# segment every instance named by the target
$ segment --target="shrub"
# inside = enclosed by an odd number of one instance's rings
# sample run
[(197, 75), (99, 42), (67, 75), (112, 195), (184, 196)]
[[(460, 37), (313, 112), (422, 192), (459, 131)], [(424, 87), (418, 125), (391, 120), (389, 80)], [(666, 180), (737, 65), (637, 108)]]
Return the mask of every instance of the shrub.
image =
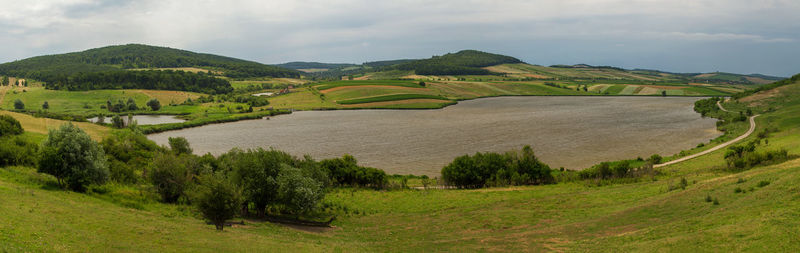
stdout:
[(172, 151), (176, 154), (192, 154), (193, 150), (191, 148), (187, 139), (183, 137), (169, 137), (168, 140), (169, 145)]
[(447, 184), (461, 188), (477, 188), (489, 185), (513, 185), (536, 184), (551, 183), (553, 180), (550, 167), (540, 161), (535, 157), (531, 148), (527, 146), (523, 148), (521, 153), (510, 152), (503, 155), (489, 152), (485, 153), (477, 153), (472, 156), (466, 155), (455, 158), (452, 162), (443, 168), (441, 172), (443, 178)]
[(770, 184), (770, 182), (768, 181), (760, 181), (757, 185), (757, 187), (764, 187)]
[(243, 187), (243, 194), (246, 201), (253, 204), (259, 216), (264, 216), (267, 206), (279, 202), (277, 178), (282, 164), (293, 164), (294, 158), (287, 153), (275, 150), (266, 150), (259, 148), (260, 149), (243, 151), (238, 149), (234, 149), (220, 156), (220, 159), (225, 166), (235, 173), (236, 182)]
[(333, 184), (340, 185), (346, 185), (377, 188), (383, 188), (388, 182), (388, 178), (385, 172), (375, 168), (359, 166), (357, 165), (357, 161), (352, 155), (345, 155), (341, 158), (328, 159), (320, 161), (320, 167), (327, 172), (331, 179)]
[(102, 184), (108, 179), (109, 173), (107, 166), (106, 159), (103, 149), (84, 132), (79, 128), (69, 123), (61, 126), (59, 129), (50, 131), (47, 138), (42, 145), (40, 156), (40, 161), (38, 171), (44, 173), (52, 175), (57, 178), (60, 185), (69, 187), (72, 191), (85, 191), (86, 185), (94, 183), (97, 184)]
[(236, 184), (232, 182), (221, 173), (213, 173), (199, 177), (199, 183), (196, 191), (194, 195), (193, 202), (201, 212), (204, 218), (208, 219), (215, 225), (216, 229), (222, 231), (225, 224), (225, 221), (234, 217), (241, 206), (242, 201), (241, 190)]
[(156, 111), (160, 110), (161, 106), (160, 101), (154, 98), (150, 100), (145, 104), (153, 110), (151, 111)]
[(743, 192), (742, 188), (738, 187), (737, 186), (734, 190), (734, 193), (741, 193)]
[(662, 159), (663, 159), (660, 155), (656, 154), (653, 154), (648, 160), (649, 162), (653, 164), (657, 164), (661, 163)]
[(123, 119), (117, 115), (114, 115), (112, 118), (111, 122), (113, 127), (115, 128), (119, 128), (120, 129), (125, 127), (125, 124)]
[(21, 134), (25, 131), (21, 126), (20, 122), (11, 116), (7, 115), (0, 115), (0, 137), (11, 135), (17, 135)]
[(711, 196), (709, 195), (707, 195), (707, 197), (705, 199), (706, 202), (712, 202), (713, 200)]
[(44, 101), (42, 105), (42, 108), (46, 110), (49, 109), (49, 103), (46, 101)]
[(184, 192), (189, 185), (193, 176), (191, 166), (193, 163), (191, 156), (185, 155), (178, 156), (171, 154), (157, 154), (154, 159), (151, 168), (149, 177), (157, 192), (161, 197), (163, 202), (170, 203), (176, 203), (180, 197), (184, 196)]
[(25, 109), (25, 105), (24, 104), (20, 99), (16, 99), (14, 102), (14, 108), (17, 110), (23, 110)]
[(18, 166), (35, 166), (37, 156), (30, 154), (36, 154), (38, 151), (38, 143), (34, 143), (21, 136), (8, 136), (6, 137), (0, 137), (0, 167), (17, 165)]
[(133, 98), (129, 98), (126, 104), (127, 110), (133, 111), (138, 110), (138, 107), (135, 102)]
[(281, 170), (277, 178), (278, 187), (280, 195), (281, 202), (293, 212), (298, 215), (306, 213), (315, 209), (324, 195), (322, 185), (318, 182), (311, 178), (304, 176), (301, 170), (282, 163)]

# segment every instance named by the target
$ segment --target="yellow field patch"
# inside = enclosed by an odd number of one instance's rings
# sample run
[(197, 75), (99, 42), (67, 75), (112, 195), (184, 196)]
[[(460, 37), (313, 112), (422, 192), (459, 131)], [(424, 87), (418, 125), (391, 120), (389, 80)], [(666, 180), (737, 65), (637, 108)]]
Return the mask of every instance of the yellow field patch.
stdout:
[(661, 89), (659, 89), (651, 87), (644, 87), (637, 93), (640, 95), (652, 95), (659, 94), (661, 91)]
[(368, 79), (372, 76), (370, 75), (366, 75), (362, 76), (354, 78), (354, 80), (370, 80)]
[(612, 85), (604, 84), (599, 84), (597, 85), (593, 85), (588, 88), (589, 91), (594, 91), (592, 92), (601, 91), (611, 86)]
[(205, 69), (198, 68), (192, 67), (182, 67), (178, 68), (142, 68), (128, 69), (134, 71), (156, 70), (163, 71), (168, 70), (177, 71), (181, 71), (194, 73), (198, 73), (202, 72), (207, 73), (211, 73), (216, 75), (223, 74), (223, 72), (217, 71), (213, 71)]
[[(55, 129), (68, 122), (69, 121), (65, 121), (47, 118), (37, 118), (30, 115), (6, 111), (0, 111), (0, 114), (5, 115), (10, 115), (19, 121), (25, 131), (42, 134), (48, 134), (50, 129)], [(102, 140), (111, 130), (107, 127), (106, 127), (86, 122), (71, 122), (83, 130), (93, 139), (97, 141)]]
[(330, 69), (324, 68), (311, 68), (307, 69), (297, 69), (298, 71), (307, 72), (305, 73), (310, 73), (323, 72), (328, 70)]

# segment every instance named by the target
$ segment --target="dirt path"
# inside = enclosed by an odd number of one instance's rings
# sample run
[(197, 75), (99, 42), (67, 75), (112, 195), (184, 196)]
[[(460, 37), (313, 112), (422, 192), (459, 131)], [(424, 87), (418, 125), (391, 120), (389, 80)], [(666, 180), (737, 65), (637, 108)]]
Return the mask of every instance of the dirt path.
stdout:
[(670, 165), (678, 163), (698, 157), (715, 151), (726, 147), (743, 139), (747, 137), (754, 132), (756, 126), (755, 122), (755, 118), (760, 115), (754, 115), (749, 118), (750, 127), (748, 131), (742, 135), (734, 139), (699, 153), (688, 156), (675, 160), (660, 164), (655, 165), (652, 167), (656, 168)]
[(720, 109), (721, 110), (725, 112), (731, 112), (727, 110), (721, 105), (721, 101), (717, 101), (716, 105), (717, 103), (717, 105)]

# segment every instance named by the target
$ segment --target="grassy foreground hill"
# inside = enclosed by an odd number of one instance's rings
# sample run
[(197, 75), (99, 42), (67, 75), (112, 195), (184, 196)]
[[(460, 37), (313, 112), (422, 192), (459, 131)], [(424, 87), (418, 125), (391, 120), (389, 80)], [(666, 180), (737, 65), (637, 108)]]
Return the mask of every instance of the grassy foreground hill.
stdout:
[(582, 180), (550, 185), (469, 190), (448, 190), (442, 189), (377, 191), (366, 189), (336, 189), (325, 197), (326, 205), (341, 207), (331, 211), (338, 215), (332, 229), (303, 229), (253, 220), (217, 232), (184, 206), (157, 203), (147, 196), (151, 192), (124, 185), (110, 185), (81, 194), (56, 189), (52, 178), (25, 167), (0, 167), (0, 251), (190, 251), (207, 252), (230, 251), (450, 251), (613, 251), (617, 252), (666, 250), (684, 252), (707, 251), (800, 251), (800, 160), (800, 83), (795, 80), (785, 85), (764, 90), (749, 96), (723, 103), (723, 107), (736, 113), (749, 109), (758, 115), (756, 133), (769, 129), (762, 138), (755, 134), (742, 141), (747, 142), (761, 138), (758, 150), (786, 149), (791, 157), (785, 162), (735, 171), (727, 169), (724, 149), (681, 163), (660, 168), (656, 176), (623, 183), (599, 184), (594, 180)]

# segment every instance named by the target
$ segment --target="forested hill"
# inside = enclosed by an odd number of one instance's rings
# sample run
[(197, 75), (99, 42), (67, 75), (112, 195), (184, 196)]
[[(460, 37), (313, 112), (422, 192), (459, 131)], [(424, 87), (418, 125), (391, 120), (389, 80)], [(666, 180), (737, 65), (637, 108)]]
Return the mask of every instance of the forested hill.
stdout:
[(513, 57), (483, 52), (475, 50), (464, 50), (456, 53), (449, 53), (442, 56), (435, 56), (431, 58), (403, 63), (392, 67), (402, 70), (412, 70), (419, 75), (487, 75), (492, 72), (481, 68), (490, 66), (511, 63), (523, 63), (518, 59)]
[(40, 56), (12, 62), (0, 64), (0, 75), (6, 75), (37, 79), (45, 81), (55, 76), (69, 76), (79, 72), (84, 73), (101, 72), (124, 69), (145, 68), (170, 68), (193, 67), (208, 69), (223, 73), (223, 75), (234, 78), (259, 77), (267, 76), (272, 77), (299, 77), (299, 71), (233, 58), (209, 54), (196, 53), (184, 50), (136, 44), (111, 46), (64, 54)]

